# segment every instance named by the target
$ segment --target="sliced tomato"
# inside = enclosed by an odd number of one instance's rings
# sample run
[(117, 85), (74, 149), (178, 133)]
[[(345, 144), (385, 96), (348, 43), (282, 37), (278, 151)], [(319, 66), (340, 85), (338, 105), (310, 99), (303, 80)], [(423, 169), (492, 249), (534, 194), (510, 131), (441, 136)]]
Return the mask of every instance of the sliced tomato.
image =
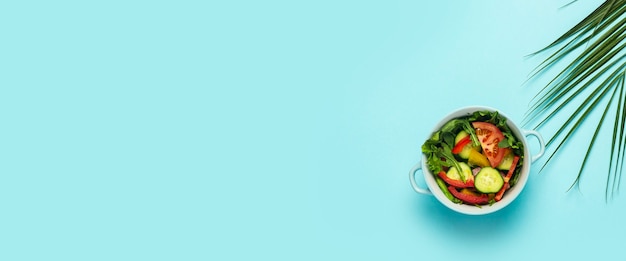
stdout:
[(498, 166), (504, 157), (504, 151), (498, 145), (503, 139), (504, 141), (504, 136), (498, 127), (490, 123), (484, 122), (473, 122), (472, 124), (476, 131), (476, 134), (482, 147), (484, 155), (489, 159), (490, 165), (494, 168)]

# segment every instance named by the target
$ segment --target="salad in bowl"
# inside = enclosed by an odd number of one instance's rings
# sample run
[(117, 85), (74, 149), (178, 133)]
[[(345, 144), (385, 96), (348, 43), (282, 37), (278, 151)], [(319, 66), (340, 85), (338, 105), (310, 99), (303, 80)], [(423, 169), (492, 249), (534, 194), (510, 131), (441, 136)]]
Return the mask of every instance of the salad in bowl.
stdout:
[[(530, 163), (543, 155), (545, 147), (540, 134), (535, 131), (521, 130), (503, 114), (493, 108), (476, 106), (457, 110), (446, 117), (437, 125), (431, 134), (421, 147), (422, 156), (422, 162), (416, 165), (409, 174), (412, 186), (418, 193), (435, 195), (443, 204), (456, 211), (468, 214), (486, 214), (497, 210), (509, 204), (520, 193), (526, 182), (530, 168)], [(529, 152), (526, 139), (528, 135), (536, 136), (540, 144), (540, 153), (531, 157)], [(415, 181), (415, 173), (422, 168), (428, 189), (420, 188)]]

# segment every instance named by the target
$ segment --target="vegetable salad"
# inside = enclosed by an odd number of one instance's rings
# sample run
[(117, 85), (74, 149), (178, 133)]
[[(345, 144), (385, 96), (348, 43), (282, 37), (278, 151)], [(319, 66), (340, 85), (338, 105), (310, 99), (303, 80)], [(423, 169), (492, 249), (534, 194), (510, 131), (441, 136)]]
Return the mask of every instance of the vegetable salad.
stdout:
[(493, 204), (506, 196), (506, 192), (517, 183), (524, 159), (522, 141), (515, 137), (506, 123), (506, 119), (497, 112), (483, 111), (477, 111), (470, 115), (454, 119), (444, 124), (442, 128), (434, 133), (422, 146), (422, 151), (427, 157), (427, 164), (430, 171), (434, 175), (438, 185), (447, 198), (453, 202), (461, 204), (479, 205)]

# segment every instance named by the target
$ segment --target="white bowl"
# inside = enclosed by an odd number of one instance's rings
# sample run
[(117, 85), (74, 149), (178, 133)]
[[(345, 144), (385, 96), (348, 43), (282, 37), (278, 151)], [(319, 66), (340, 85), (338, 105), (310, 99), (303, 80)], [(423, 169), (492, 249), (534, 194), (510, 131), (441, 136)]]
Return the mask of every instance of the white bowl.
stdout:
[[(427, 159), (423, 153), (421, 161), (412, 168), (409, 173), (410, 181), (412, 186), (415, 191), (421, 194), (432, 195), (440, 202), (447, 207), (457, 212), (470, 215), (482, 215), (492, 213), (505, 207), (515, 200), (524, 188), (528, 180), (531, 164), (543, 155), (545, 150), (545, 144), (542, 137), (537, 131), (520, 129), (513, 121), (502, 112), (492, 108), (483, 106), (472, 106), (458, 109), (449, 114), (438, 123), (428, 137), (429, 138), (446, 123), (453, 119), (469, 115), (477, 111), (498, 111), (499, 114), (507, 119), (507, 124), (515, 136), (522, 141), (524, 146), (523, 153), (523, 164), (519, 179), (515, 185), (507, 191), (504, 197), (499, 201), (491, 205), (486, 205), (479, 207), (471, 205), (454, 203), (447, 198), (438, 186), (434, 177), (428, 168), (426, 163)], [(535, 136), (538, 140), (540, 144), (540, 150), (538, 154), (530, 156), (529, 148), (526, 137), (530, 135)], [(422, 169), (422, 171), (427, 188), (422, 188), (416, 184), (415, 175)]]

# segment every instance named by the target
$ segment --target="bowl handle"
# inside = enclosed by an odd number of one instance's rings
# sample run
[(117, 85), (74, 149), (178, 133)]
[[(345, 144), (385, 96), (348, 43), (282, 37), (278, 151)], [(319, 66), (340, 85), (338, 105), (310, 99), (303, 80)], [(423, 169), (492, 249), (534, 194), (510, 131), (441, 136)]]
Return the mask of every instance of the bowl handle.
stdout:
[(531, 158), (531, 162), (533, 162), (540, 158), (544, 153), (545, 151), (545, 143), (540, 133), (534, 130), (522, 130), (522, 132), (525, 137), (530, 135), (534, 136), (538, 139), (540, 146), (540, 150), (538, 154), (532, 156)]
[[(409, 175), (410, 181), (413, 188), (417, 193), (428, 195), (432, 195), (432, 194), (429, 189), (420, 188), (417, 184), (415, 178), (415, 176), (420, 169), (421, 171), (422, 167), (421, 162), (419, 162), (410, 170)], [(423, 176), (423, 171), (422, 174)]]

